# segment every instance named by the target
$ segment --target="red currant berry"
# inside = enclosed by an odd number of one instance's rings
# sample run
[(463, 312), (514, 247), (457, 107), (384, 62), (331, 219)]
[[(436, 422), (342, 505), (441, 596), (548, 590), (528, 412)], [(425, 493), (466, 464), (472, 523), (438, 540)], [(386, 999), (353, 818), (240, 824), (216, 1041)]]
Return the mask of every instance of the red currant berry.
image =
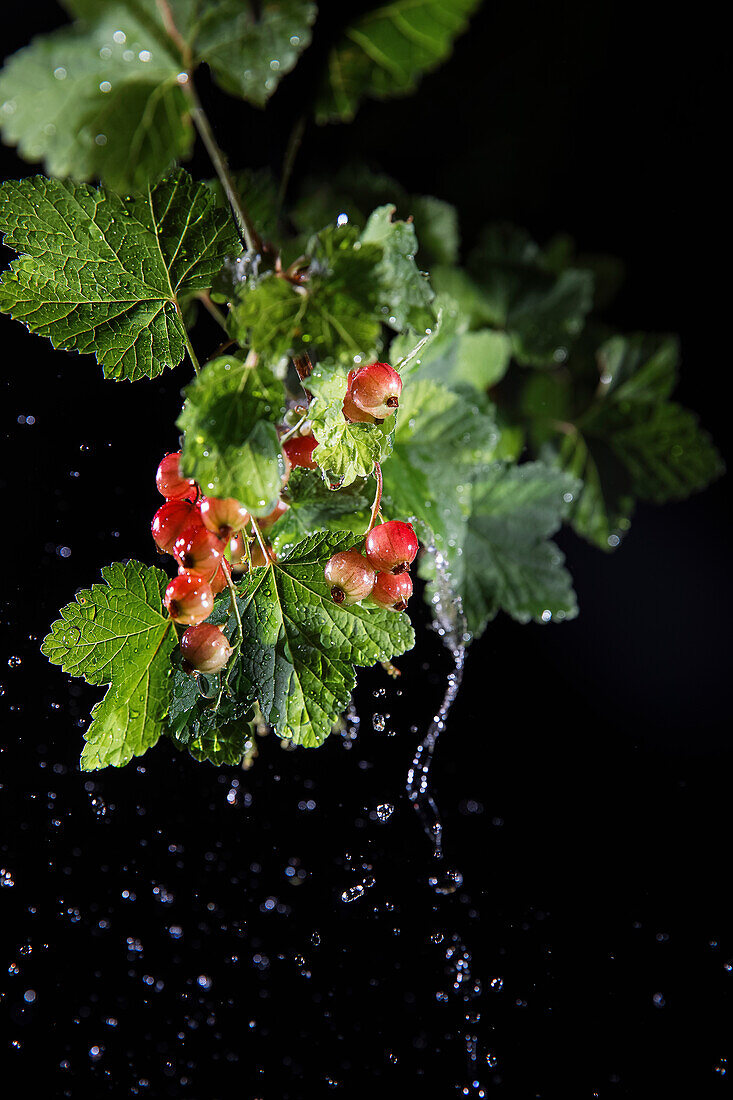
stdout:
[(215, 596), (227, 586), (227, 578), (224, 570), (224, 566), (220, 565), (213, 577), (209, 582), (213, 595)]
[(353, 377), (350, 387), (351, 398), (357, 407), (378, 418), (383, 419), (389, 416), (397, 409), (402, 388), (401, 376), (387, 363), (372, 363), (360, 368)]
[(312, 457), (312, 453), (319, 442), (312, 436), (308, 436), (294, 437), (286, 441), (283, 445), (283, 450), (292, 467), (302, 466), (311, 469), (316, 469), (317, 465)]
[(230, 540), (228, 548), (228, 557), (233, 571), (238, 572), (244, 572), (247, 567), (247, 558), (244, 541), (245, 537), (240, 533), (235, 536)]
[(271, 527), (288, 509), (289, 505), (279, 500), (274, 510), (269, 515), (257, 520), (260, 530), (265, 530)]
[(199, 672), (212, 673), (219, 671), (228, 663), (233, 650), (228, 640), (220, 628), (208, 623), (202, 622), (188, 628), (181, 637), (180, 644), (185, 667)]
[(183, 571), (167, 585), (164, 597), (164, 604), (170, 616), (174, 621), (187, 625), (194, 625), (206, 619), (213, 609), (214, 599), (210, 585), (199, 573)]
[(348, 390), (343, 402), (343, 413), (346, 419), (352, 422), (367, 423), (377, 423), (377, 418), (369, 413), (362, 410), (355, 404)]
[(162, 460), (158, 467), (156, 474), (156, 484), (159, 491), (166, 499), (186, 499), (195, 500), (198, 490), (195, 480), (182, 477), (180, 469), (180, 452), (167, 454)]
[(339, 604), (352, 604), (360, 601), (370, 594), (375, 582), (375, 570), (367, 560), (355, 549), (334, 554), (327, 563), (324, 570), (325, 577), (331, 588), (332, 599)]
[(406, 572), (416, 556), (418, 549), (418, 541), (411, 524), (399, 521), (388, 521), (374, 527), (366, 537), (365, 553), (369, 561), (377, 570), (396, 575)]
[(267, 556), (266, 558), (258, 542), (255, 542), (252, 546), (250, 551), (251, 557), (252, 569), (269, 565), (271, 561), (276, 561), (277, 557), (276, 553), (271, 547), (267, 547)]
[(221, 563), (225, 542), (199, 523), (194, 523), (185, 529), (176, 540), (173, 547), (173, 555), (181, 568), (194, 570), (202, 574), (207, 581), (211, 579)]
[(396, 611), (404, 611), (413, 591), (413, 586), (409, 573), (403, 573), (396, 575), (382, 572), (378, 574), (371, 595), (372, 600), (382, 607)]
[(168, 501), (159, 508), (152, 521), (151, 529), (153, 538), (160, 550), (166, 553), (172, 553), (174, 543), (183, 530), (193, 522), (195, 517), (195, 506), (186, 500), (173, 499)]
[(249, 521), (249, 514), (243, 506), (234, 498), (214, 498), (204, 497), (200, 503), (200, 509), (201, 519), (205, 527), (221, 539), (227, 539), (245, 527)]

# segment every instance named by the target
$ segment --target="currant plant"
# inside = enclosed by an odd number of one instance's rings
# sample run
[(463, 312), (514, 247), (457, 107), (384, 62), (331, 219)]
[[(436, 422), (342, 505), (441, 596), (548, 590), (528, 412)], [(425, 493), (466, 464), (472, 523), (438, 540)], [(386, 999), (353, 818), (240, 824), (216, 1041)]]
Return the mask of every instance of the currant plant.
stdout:
[[(611, 298), (616, 268), (608, 259), (577, 256), (563, 237), (542, 247), (512, 226), (488, 226), (461, 259), (457, 212), (438, 198), (409, 194), (396, 182), (351, 164), (323, 179), (289, 181), (297, 146), (309, 123), (350, 122), (363, 98), (385, 99), (414, 91), (422, 75), (446, 59), (480, 0), (393, 0), (345, 24), (290, 144), (280, 180), (258, 169), (231, 172), (196, 90), (201, 65), (223, 91), (261, 109), (309, 44), (318, 12), (310, 0), (64, 0), (73, 24), (37, 39), (8, 60), (0, 76), (0, 123), (4, 139), (47, 172), (0, 187), (0, 229), (17, 256), (0, 280), (0, 308), (63, 351), (94, 355), (106, 378), (133, 383), (186, 363), (178, 452), (163, 456), (154, 479), (164, 500), (152, 520), (152, 548), (171, 569), (130, 561), (104, 567), (101, 582), (75, 595), (43, 643), (43, 652), (68, 673), (107, 688), (86, 732), (82, 769), (124, 765), (165, 736), (196, 759), (234, 765), (263, 725), (296, 745), (320, 746), (349, 704), (357, 667), (389, 662), (415, 644), (406, 608), (413, 591), (413, 562), (431, 606), (447, 582), (464, 608), (470, 641), (502, 610), (520, 622), (568, 619), (578, 612), (572, 582), (552, 537), (564, 520), (605, 551), (620, 545), (637, 500), (679, 500), (722, 472), (720, 457), (692, 414), (670, 400), (677, 374), (677, 345), (671, 336), (617, 335), (592, 315)], [(220, 348), (208, 361), (197, 350), (197, 310), (202, 307), (222, 326)], [(199, 136), (216, 178), (195, 181), (182, 167)]]

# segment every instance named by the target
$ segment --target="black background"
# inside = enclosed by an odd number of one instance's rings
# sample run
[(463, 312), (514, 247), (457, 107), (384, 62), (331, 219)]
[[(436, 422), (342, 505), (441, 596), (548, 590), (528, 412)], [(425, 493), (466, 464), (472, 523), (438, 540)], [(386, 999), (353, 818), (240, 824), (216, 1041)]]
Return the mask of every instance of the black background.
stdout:
[[(730, 619), (727, 482), (683, 504), (638, 509), (629, 537), (612, 557), (561, 534), (582, 606), (577, 622), (522, 628), (500, 618), (470, 652), (465, 686), (437, 755), (433, 779), (446, 833), (446, 862), (464, 873), (464, 886), (448, 897), (429, 889), (430, 846), (401, 791), (413, 748), (440, 697), (448, 663), (415, 600), (420, 641), (396, 686), (375, 672), (361, 677), (358, 738), (334, 738), (320, 751), (285, 753), (268, 738), (251, 773), (196, 765), (162, 744), (136, 767), (84, 777), (76, 769), (83, 721), (99, 692), (68, 682), (39, 656), (38, 645), (56, 611), (108, 561), (132, 556), (153, 561), (147, 523), (158, 503), (152, 477), (160, 454), (176, 445), (175, 419), (186, 367), (153, 383), (105, 384), (92, 360), (56, 353), (17, 325), (3, 320), (6, 547), (3, 594), (11, 640), (3, 675), (3, 832), (0, 862), (15, 885), (0, 889), (5, 936), (0, 994), (8, 1016), (1, 1050), (29, 1086), (48, 1076), (50, 1096), (269, 1097), (400, 1095), (410, 1086), (419, 1096), (593, 1097), (727, 1094), (733, 1069), (731, 1042), (730, 772), (727, 639)], [(295, 173), (326, 172), (353, 157), (365, 157), (410, 188), (457, 203), (467, 246), (487, 219), (512, 218), (543, 239), (561, 229), (574, 235), (582, 250), (616, 253), (628, 266), (625, 288), (608, 316), (621, 330), (677, 331), (683, 347), (682, 401), (696, 409), (726, 453), (727, 299), (723, 60), (714, 26), (658, 18), (652, 6), (560, 4), (486, 4), (444, 68), (424, 81), (417, 99), (363, 106), (354, 126), (308, 131)], [(295, 115), (346, 10), (333, 4), (299, 70), (285, 82), (264, 115), (225, 100), (201, 78), (202, 92), (234, 165), (278, 165)], [(7, 53), (63, 18), (53, 5), (34, 3), (3, 33)], [(3, 176), (20, 177), (32, 170), (3, 149)], [(203, 355), (214, 349), (217, 335), (202, 324), (196, 338)], [(362, 897), (345, 904), (341, 892), (374, 878)], [(372, 727), (374, 714), (390, 714), (384, 733)], [(377, 821), (376, 806), (396, 807), (385, 823)]]

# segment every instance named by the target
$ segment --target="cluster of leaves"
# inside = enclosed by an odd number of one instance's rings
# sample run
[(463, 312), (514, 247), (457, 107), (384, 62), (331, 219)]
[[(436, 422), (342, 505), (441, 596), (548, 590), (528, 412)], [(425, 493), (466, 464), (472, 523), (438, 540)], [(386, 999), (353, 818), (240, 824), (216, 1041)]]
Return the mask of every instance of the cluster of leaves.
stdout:
[[(223, 673), (193, 678), (181, 668), (177, 628), (163, 611), (164, 572), (136, 562), (108, 566), (103, 579), (64, 608), (42, 648), (51, 661), (107, 690), (87, 731), (82, 768), (124, 764), (166, 736), (197, 759), (230, 764), (241, 759), (257, 721), (299, 745), (321, 745), (349, 702), (357, 667), (390, 660), (415, 642), (406, 614), (332, 603), (323, 570), (332, 553), (362, 544), (380, 466), (384, 517), (412, 520), (425, 548), (419, 564), (430, 605), (448, 581), (462, 602), (471, 640), (501, 609), (520, 622), (570, 619), (578, 611), (571, 581), (553, 537), (564, 519), (604, 550), (617, 545), (637, 501), (685, 497), (721, 472), (720, 458), (693, 415), (669, 400), (676, 381), (676, 345), (669, 337), (617, 336), (589, 314), (609, 298), (618, 271), (608, 259), (576, 257), (563, 238), (542, 249), (523, 232), (505, 226), (487, 227), (461, 266), (457, 212), (436, 197), (408, 195), (396, 182), (353, 166), (323, 182), (307, 181), (284, 212), (277, 183), (262, 172), (237, 177), (266, 249), (243, 252), (226, 200), (229, 183), (196, 182), (174, 163), (190, 153), (193, 123), (203, 125), (192, 75), (203, 62), (225, 90), (261, 106), (308, 42), (315, 6), (302, 0), (198, 4), (188, 0), (67, 0), (76, 25), (38, 39), (8, 62), (0, 78), (4, 134), (30, 160), (43, 160), (50, 175), (6, 183), (0, 190), (0, 230), (18, 255), (0, 281), (0, 308), (61, 349), (95, 354), (107, 378), (132, 381), (175, 367), (188, 355), (196, 371), (180, 415), (183, 470), (208, 496), (237, 498), (255, 518), (270, 515), (280, 500), (289, 506), (266, 534), (276, 558), (218, 596), (210, 622), (222, 626), (235, 651)], [(478, 0), (398, 0), (358, 19), (335, 45), (313, 108), (318, 121), (351, 118), (360, 98), (403, 94), (446, 55)], [(401, 407), (381, 423), (352, 423), (342, 413), (350, 370), (377, 358), (388, 359), (403, 376)], [(188, 328), (194, 300), (217, 301), (231, 350), (198, 367)], [(314, 437), (316, 470), (295, 468), (285, 486), (281, 435), (305, 406)]]

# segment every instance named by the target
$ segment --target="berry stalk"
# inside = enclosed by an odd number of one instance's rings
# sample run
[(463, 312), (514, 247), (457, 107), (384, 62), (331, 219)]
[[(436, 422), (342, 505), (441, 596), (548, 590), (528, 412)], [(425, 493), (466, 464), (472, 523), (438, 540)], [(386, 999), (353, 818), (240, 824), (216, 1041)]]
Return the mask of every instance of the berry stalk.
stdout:
[(380, 464), (375, 461), (374, 468), (374, 474), (377, 484), (375, 497), (371, 512), (369, 525), (365, 534), (368, 535), (374, 527), (380, 512), (383, 484), (383, 478)]

